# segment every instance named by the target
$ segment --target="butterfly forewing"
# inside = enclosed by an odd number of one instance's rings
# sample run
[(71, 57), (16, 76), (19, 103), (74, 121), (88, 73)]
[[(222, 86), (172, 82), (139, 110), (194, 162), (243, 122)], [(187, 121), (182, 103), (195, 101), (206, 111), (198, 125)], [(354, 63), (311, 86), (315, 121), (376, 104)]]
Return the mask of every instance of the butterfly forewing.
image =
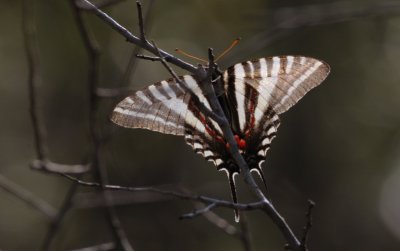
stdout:
[(321, 83), (329, 73), (330, 70), (328, 65), (322, 61), (312, 58), (300, 56), (275, 56), (277, 57), (264, 58), (237, 64), (227, 69), (224, 74), (225, 83), (228, 83), (230, 78), (235, 80), (235, 82), (242, 81), (257, 90), (262, 99), (258, 102), (262, 110), (266, 110), (270, 105), (278, 115), (283, 113), (296, 103), (309, 91)]
[[(196, 126), (196, 120), (188, 109), (188, 102), (192, 99), (189, 93), (187, 93), (172, 79), (154, 84), (127, 97), (118, 104), (112, 113), (111, 120), (115, 123), (121, 126), (131, 128), (142, 128), (163, 133), (177, 135), (184, 135), (185, 129), (184, 127), (185, 123), (193, 124), (195, 129), (199, 129), (200, 125)], [(193, 92), (196, 95), (201, 96), (200, 90), (195, 88), (191, 82), (195, 80), (190, 76), (186, 75), (181, 78)]]

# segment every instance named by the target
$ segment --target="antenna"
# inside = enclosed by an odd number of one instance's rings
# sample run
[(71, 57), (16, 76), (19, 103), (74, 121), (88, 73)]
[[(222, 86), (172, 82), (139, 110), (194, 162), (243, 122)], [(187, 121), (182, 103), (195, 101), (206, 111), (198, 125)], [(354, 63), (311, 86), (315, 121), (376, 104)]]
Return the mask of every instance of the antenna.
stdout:
[(215, 60), (215, 62), (219, 60), (221, 58), (226, 54), (233, 48), (238, 44), (241, 39), (240, 37), (238, 38), (236, 38), (227, 49), (224, 50)]
[(208, 62), (207, 60), (197, 57), (185, 52), (186, 51), (181, 50), (177, 48), (176, 47), (175, 51), (184, 55), (188, 57), (193, 59), (198, 60), (207, 64)]
[[(217, 61), (225, 55), (238, 44), (241, 39), (240, 37), (233, 40), (233, 42), (215, 59), (215, 63)], [(176, 48), (175, 51), (185, 56), (202, 62), (208, 64), (208, 61), (204, 59), (194, 56), (178, 48)]]

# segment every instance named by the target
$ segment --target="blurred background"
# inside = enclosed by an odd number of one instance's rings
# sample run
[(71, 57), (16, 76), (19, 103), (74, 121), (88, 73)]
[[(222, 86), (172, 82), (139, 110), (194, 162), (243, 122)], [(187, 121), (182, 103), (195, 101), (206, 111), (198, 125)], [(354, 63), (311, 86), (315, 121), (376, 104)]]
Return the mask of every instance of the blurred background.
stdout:
[[(147, 15), (147, 35), (161, 48), (173, 54), (176, 47), (200, 57), (206, 58), (208, 47), (213, 47), (217, 54), (238, 37), (242, 37), (241, 43), (219, 62), (222, 69), (241, 61), (260, 57), (287, 54), (312, 56), (330, 63), (332, 71), (327, 80), (281, 117), (282, 124), (269, 152), (264, 170), (268, 185), (268, 196), (300, 237), (306, 220), (307, 200), (312, 199), (316, 204), (309, 242), (310, 250), (400, 250), (400, 74), (398, 60), (400, 56), (400, 1), (319, 1), (209, 0), (177, 1), (143, 0), (143, 6)], [(73, 250), (105, 243), (112, 249), (113, 235), (99, 190), (75, 185), (61, 176), (30, 169), (29, 165), (36, 157), (32, 125), (29, 114), (28, 71), (22, 28), (22, 1), (1, 0), (0, 5), (0, 111), (1, 115), (0, 166), (0, 250), (43, 250), (45, 239), (50, 242), (48, 250)], [(35, 6), (41, 80), (37, 95), (41, 122), (45, 130), (50, 160), (66, 164), (87, 163), (94, 149), (90, 138), (89, 117), (88, 59), (74, 16), (74, 11), (68, 0), (52, 1), (35, 0)], [(131, 130), (114, 127), (108, 120), (111, 109), (122, 97), (98, 98), (97, 129), (106, 138), (99, 149), (100, 164), (108, 173), (109, 183), (127, 186), (161, 186), (173, 189), (183, 186), (193, 192), (220, 198), (231, 199), (225, 174), (216, 172), (214, 166), (192, 151), (182, 138), (143, 130)], [(191, 220), (178, 220), (179, 216), (194, 209), (193, 203), (152, 194), (134, 193), (115, 193), (115, 210), (133, 250), (245, 250), (238, 236), (228, 234), (201, 216)], [(89, 12), (84, 12), (84, 17), (101, 48), (99, 87), (138, 89), (171, 76), (159, 63), (138, 60), (130, 74), (126, 73), (134, 46)], [(282, 250), (285, 240), (270, 219), (260, 212), (247, 212), (247, 217), (254, 250)], [(127, 0), (103, 9), (133, 33), (138, 34), (135, 1)], [(15, 195), (26, 192), (30, 198), (48, 203), (49, 211), (62, 216), (51, 225), (51, 219)], [(220, 208), (214, 212), (231, 224), (230, 232), (240, 231), (240, 225), (234, 223), (232, 210)], [(246, 203), (254, 200), (246, 186), (239, 180), (239, 200)], [(84, 180), (97, 180), (91, 171), (79, 177)], [(181, 75), (186, 72), (176, 69)]]

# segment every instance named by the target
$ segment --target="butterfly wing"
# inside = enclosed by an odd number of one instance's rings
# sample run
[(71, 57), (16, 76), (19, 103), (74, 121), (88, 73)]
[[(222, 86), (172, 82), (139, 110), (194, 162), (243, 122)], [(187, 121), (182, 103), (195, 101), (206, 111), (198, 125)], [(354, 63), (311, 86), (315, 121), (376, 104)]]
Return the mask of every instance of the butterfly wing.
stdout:
[[(142, 128), (167, 134), (180, 135), (184, 135), (185, 131), (184, 125), (188, 120), (190, 123), (190, 115), (188, 112), (188, 103), (191, 98), (173, 78), (156, 83), (136, 92), (132, 95), (127, 97), (117, 104), (111, 116), (111, 120), (118, 125), (129, 128)], [(186, 79), (194, 79), (190, 76), (187, 75), (180, 77), (183, 82)], [(195, 88), (193, 88), (195, 95), (200, 91)]]
[(232, 128), (235, 134), (245, 141), (246, 145), (243, 149), (243, 155), (249, 165), (250, 169), (259, 172), (263, 178), (260, 166), (265, 159), (266, 154), (275, 135), (280, 122), (278, 115), (286, 111), (295, 104), (309, 91), (320, 84), (329, 74), (329, 66), (325, 63), (319, 60), (313, 58), (298, 56), (276, 56), (278, 57), (262, 58), (257, 60), (244, 62), (234, 65), (226, 70), (223, 76), (225, 87), (224, 87), (226, 95), (232, 110), (236, 111), (232, 117)]

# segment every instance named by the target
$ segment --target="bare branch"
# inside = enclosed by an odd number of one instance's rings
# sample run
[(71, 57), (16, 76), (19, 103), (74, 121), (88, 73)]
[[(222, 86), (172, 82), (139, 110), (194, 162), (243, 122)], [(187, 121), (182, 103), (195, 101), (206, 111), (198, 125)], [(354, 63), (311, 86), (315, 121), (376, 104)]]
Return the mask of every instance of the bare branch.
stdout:
[(61, 175), (74, 182), (81, 185), (89, 187), (102, 187), (107, 190), (114, 190), (136, 192), (151, 192), (173, 197), (184, 200), (197, 201), (209, 204), (215, 203), (219, 207), (231, 208), (232, 209), (236, 208), (240, 210), (254, 210), (258, 209), (263, 208), (264, 204), (263, 201), (249, 203), (245, 204), (241, 203), (234, 203), (230, 201), (223, 200), (200, 195), (189, 195), (185, 193), (181, 193), (173, 191), (165, 190), (160, 189), (155, 187), (130, 187), (115, 185), (102, 185), (96, 182), (90, 182), (84, 181), (72, 176), (64, 174)]
[(57, 214), (55, 208), (54, 208), (49, 204), (45, 201), (41, 199), (29, 191), (8, 179), (2, 175), (0, 175), (0, 188), (1, 188), (6, 191), (13, 195), (30, 206), (36, 209), (44, 215), (47, 216), (50, 221), (54, 220)]

